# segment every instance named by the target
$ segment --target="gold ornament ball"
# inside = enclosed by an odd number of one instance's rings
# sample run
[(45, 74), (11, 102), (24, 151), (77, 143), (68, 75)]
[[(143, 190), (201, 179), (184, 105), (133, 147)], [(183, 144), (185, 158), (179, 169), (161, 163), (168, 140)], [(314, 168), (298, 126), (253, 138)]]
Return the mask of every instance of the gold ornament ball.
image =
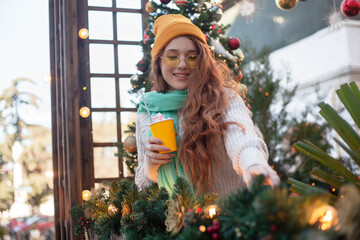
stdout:
[(146, 7), (145, 7), (147, 12), (150, 13), (154, 12), (156, 10), (154, 4), (153, 6), (152, 2), (147, 2)]
[(237, 90), (236, 88), (238, 94), (244, 99), (245, 99), (248, 92), (248, 90), (245, 84), (239, 83), (238, 82), (237, 88)]
[(134, 136), (129, 136), (127, 137), (126, 137), (123, 143), (124, 148), (127, 152), (132, 153), (136, 152), (137, 150), (136, 141), (136, 137)]
[(108, 208), (108, 213), (111, 215), (115, 215), (118, 211), (119, 210), (114, 204), (110, 204)]
[(275, 0), (275, 2), (278, 8), (282, 10), (289, 10), (296, 6), (296, 5), (298, 2), (298, 0)]

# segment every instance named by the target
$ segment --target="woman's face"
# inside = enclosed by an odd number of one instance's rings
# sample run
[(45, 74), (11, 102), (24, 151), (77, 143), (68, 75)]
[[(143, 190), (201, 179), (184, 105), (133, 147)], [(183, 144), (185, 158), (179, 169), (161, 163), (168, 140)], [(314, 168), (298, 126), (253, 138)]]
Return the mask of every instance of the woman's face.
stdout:
[(187, 87), (194, 71), (197, 65), (198, 58), (198, 54), (194, 44), (187, 36), (181, 36), (176, 38), (169, 42), (165, 48), (164, 52), (161, 57), (160, 66), (163, 79), (165, 80), (169, 87), (169, 90), (185, 90)]

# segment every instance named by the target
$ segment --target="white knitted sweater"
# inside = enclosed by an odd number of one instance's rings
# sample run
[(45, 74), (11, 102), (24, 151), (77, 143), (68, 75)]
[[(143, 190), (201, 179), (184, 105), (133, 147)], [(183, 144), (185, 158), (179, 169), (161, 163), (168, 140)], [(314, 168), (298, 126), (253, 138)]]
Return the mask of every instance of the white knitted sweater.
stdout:
[[(218, 148), (215, 152), (218, 158), (221, 159), (221, 166), (214, 170), (212, 184), (219, 197), (224, 197), (232, 191), (245, 186), (244, 182), (241, 176), (243, 171), (255, 164), (267, 165), (268, 153), (265, 142), (259, 136), (256, 131), (248, 110), (240, 96), (233, 94), (228, 94), (228, 105), (224, 117), (224, 122), (238, 122), (245, 128), (245, 132), (238, 126), (234, 124), (229, 125), (225, 133), (225, 137), (221, 141), (221, 143), (217, 144)], [(138, 113), (136, 125), (136, 134), (138, 157), (138, 165), (135, 176), (135, 182), (140, 189), (142, 189), (152, 184), (157, 182), (157, 172), (160, 165), (151, 165), (147, 163), (145, 153), (145, 148), (148, 136), (150, 120), (146, 113)], [(179, 127), (179, 133), (180, 139), (183, 134), (181, 127)], [(179, 116), (180, 121), (179, 126), (181, 126), (181, 116)]]

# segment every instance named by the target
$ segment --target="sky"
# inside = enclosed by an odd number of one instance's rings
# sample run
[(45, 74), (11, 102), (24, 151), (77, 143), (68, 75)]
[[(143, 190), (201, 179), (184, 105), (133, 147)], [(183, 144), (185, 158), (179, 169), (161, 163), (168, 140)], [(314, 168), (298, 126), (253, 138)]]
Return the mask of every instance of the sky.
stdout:
[(32, 84), (27, 83), (19, 86), (20, 90), (31, 92), (39, 97), (39, 108), (22, 108), (20, 114), (23, 119), (28, 123), (33, 124), (40, 124), (50, 129), (51, 123), (50, 83), (48, 80), (50, 75), (49, 34), (48, 0), (0, 0), (0, 94), (2, 94), (3, 90), (11, 85), (11, 81), (17, 78), (28, 78), (36, 83)]

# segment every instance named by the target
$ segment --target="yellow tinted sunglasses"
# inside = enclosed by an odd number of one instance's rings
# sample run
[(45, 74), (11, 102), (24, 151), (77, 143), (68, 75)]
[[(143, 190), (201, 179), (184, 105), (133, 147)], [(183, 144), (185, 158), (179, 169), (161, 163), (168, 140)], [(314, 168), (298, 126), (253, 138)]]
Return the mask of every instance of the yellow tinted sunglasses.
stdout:
[[(180, 62), (180, 56), (172, 54), (168, 54), (170, 55), (165, 55), (161, 57), (160, 57), (168, 67), (173, 67), (173, 68), (177, 67)], [(186, 57), (185, 56), (185, 61), (186, 65), (190, 68), (196, 68), (198, 61), (199, 56), (197, 55), (190, 55)]]

